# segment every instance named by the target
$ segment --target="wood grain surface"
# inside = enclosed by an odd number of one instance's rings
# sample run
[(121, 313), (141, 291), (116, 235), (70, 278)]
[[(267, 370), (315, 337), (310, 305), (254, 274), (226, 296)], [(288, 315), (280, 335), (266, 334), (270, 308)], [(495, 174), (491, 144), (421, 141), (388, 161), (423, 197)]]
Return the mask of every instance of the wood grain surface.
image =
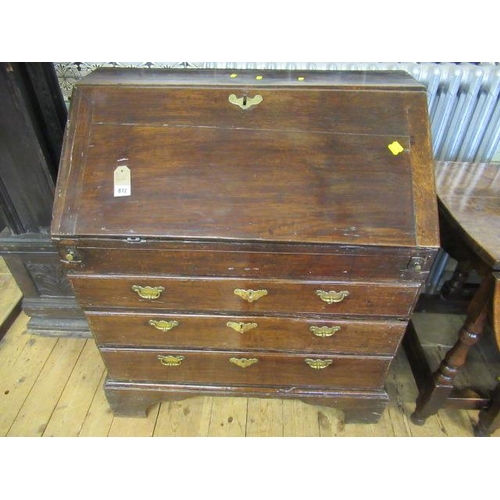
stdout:
[[(206, 384), (223, 389), (226, 383), (232, 386), (247, 385), (256, 388), (260, 386), (288, 387), (290, 379), (294, 381), (294, 387), (340, 389), (378, 389), (387, 371), (390, 361), (389, 357), (377, 357), (333, 356), (317, 355), (312, 358), (332, 362), (325, 369), (312, 369), (305, 361), (311, 357), (305, 355), (262, 352), (220, 352), (216, 351), (206, 352), (191, 350), (121, 349), (103, 348), (101, 350), (110, 379), (117, 381), (146, 381), (176, 383), (181, 383), (177, 390), (182, 391), (182, 384)], [(157, 356), (180, 356), (184, 358), (179, 366), (164, 366)], [(258, 360), (249, 367), (240, 367), (229, 361), (234, 358)]]
[[(167, 311), (223, 311), (239, 313), (307, 314), (385, 316), (408, 317), (421, 286), (413, 283), (398, 284), (331, 281), (313, 282), (282, 280), (262, 280), (233, 278), (229, 279), (203, 278), (183, 278), (131, 276), (110, 276), (72, 275), (71, 280), (80, 304), (85, 308), (94, 307), (108, 308), (113, 307), (140, 309), (161, 309)], [(131, 289), (135, 285), (146, 287), (161, 287), (165, 289), (157, 299), (151, 300), (142, 298)], [(317, 295), (318, 290), (338, 292), (344, 291), (350, 294), (340, 302), (328, 304)], [(237, 289), (248, 290), (264, 290), (268, 293), (254, 302), (249, 302), (234, 293)]]
[[(79, 302), (88, 314), (108, 372), (104, 390), (114, 415), (147, 417), (137, 433), (148, 433), (163, 400), (178, 412), (177, 400), (197, 396), (283, 397), (283, 405), (258, 404), (259, 409), (278, 419), (284, 407), (298, 407), (291, 399), (340, 408), (348, 421), (377, 422), (387, 402), (384, 380), (439, 245), (425, 88), (402, 72), (375, 73), (249, 72), (230, 74), (226, 71), (176, 72), (111, 71), (98, 72), (77, 85), (67, 133), (51, 231)], [(218, 402), (212, 402), (212, 416), (221, 435), (242, 434), (248, 404), (235, 398), (232, 421), (221, 416)], [(151, 329), (150, 321), (160, 318), (175, 322), (174, 328), (159, 334)], [(316, 338), (309, 327), (341, 326), (332, 337)], [(227, 327), (228, 321), (257, 324), (242, 334)], [(117, 193), (117, 174), (126, 174), (125, 192)], [(150, 298), (139, 291), (154, 288), (158, 293)], [(262, 296), (247, 301), (245, 292)], [(114, 419), (109, 435), (117, 433)]]
[[(307, 318), (300, 319), (291, 317), (253, 316), (205, 315), (189, 313), (128, 312), (88, 311), (86, 315), (93, 332), (99, 345), (189, 348), (207, 348), (237, 350), (249, 350), (262, 349), (278, 351), (320, 352), (367, 354), (372, 353), (393, 355), (398, 347), (401, 336), (406, 326), (406, 322), (393, 320), (379, 321), (356, 320), (352, 318)], [(166, 332), (161, 331), (150, 324), (150, 320), (177, 322), (177, 326)], [(311, 330), (311, 326), (333, 328), (337, 330), (328, 337), (318, 337)], [(228, 326), (228, 322), (244, 323), (257, 326), (241, 334)]]
[(491, 269), (500, 271), (500, 249), (498, 243), (498, 228), (500, 228), (500, 169), (494, 164), (455, 162), (436, 162), (436, 187), (443, 213), (453, 230), (471, 246), (472, 251), (480, 256)]

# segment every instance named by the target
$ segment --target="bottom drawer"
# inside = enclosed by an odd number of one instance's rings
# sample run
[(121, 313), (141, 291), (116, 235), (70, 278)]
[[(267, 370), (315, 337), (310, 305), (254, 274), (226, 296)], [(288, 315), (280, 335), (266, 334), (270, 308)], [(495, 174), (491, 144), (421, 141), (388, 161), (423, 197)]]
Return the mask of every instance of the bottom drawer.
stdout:
[(112, 349), (102, 348), (101, 352), (108, 371), (109, 378), (113, 380), (167, 382), (182, 383), (269, 386), (297, 387), (374, 389), (382, 386), (392, 357), (386, 357), (295, 355), (260, 352), (225, 352), (177, 351), (125, 349)]

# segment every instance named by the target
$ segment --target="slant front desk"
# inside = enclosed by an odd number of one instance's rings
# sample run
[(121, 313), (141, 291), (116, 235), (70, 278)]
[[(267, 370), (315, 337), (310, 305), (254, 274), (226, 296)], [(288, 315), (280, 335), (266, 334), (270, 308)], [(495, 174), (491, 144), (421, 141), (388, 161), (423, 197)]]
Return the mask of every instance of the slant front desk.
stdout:
[(55, 202), (52, 235), (109, 373), (104, 389), (114, 414), (145, 416), (148, 407), (160, 401), (199, 395), (292, 398), (314, 404), (340, 407), (351, 421), (377, 421), (387, 402), (384, 380), (439, 245), (435, 191), (425, 88), (404, 72), (337, 72), (186, 70), (130, 70), (102, 69), (81, 80), (74, 91)]

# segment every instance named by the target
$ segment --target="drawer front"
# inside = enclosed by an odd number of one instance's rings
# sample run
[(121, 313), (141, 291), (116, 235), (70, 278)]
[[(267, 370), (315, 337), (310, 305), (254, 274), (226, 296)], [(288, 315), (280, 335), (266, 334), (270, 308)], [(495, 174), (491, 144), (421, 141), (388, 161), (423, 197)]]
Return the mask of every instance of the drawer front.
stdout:
[[(316, 356), (273, 354), (266, 352), (218, 352), (106, 349), (101, 350), (110, 378), (114, 380), (124, 380), (163, 382), (167, 383), (222, 384), (262, 386), (290, 386), (361, 389), (381, 388), (390, 362), (390, 358), (342, 356)], [(317, 368), (311, 367), (309, 363)]]
[(394, 355), (405, 329), (406, 321), (369, 321), (318, 319), (279, 318), (247, 316), (217, 316), (177, 314), (86, 312), (88, 321), (99, 345), (149, 347), (238, 350), (260, 350), (345, 353), (358, 354), (375, 354)]
[[(380, 251), (369, 254), (341, 252), (337, 253), (320, 253), (306, 248), (300, 253), (281, 251), (231, 251), (216, 249), (193, 250), (192, 248), (166, 249), (159, 244), (149, 243), (130, 243), (123, 248), (111, 248), (103, 246), (78, 248), (78, 257), (82, 265), (72, 264), (67, 269), (74, 270), (78, 273), (101, 274), (118, 274), (125, 268), (130, 275), (153, 275), (159, 272), (166, 276), (233, 277), (276, 279), (336, 280), (395, 281), (406, 280), (423, 281), (428, 271), (420, 269), (418, 273), (409, 269), (410, 260), (413, 255), (411, 251), (402, 249), (396, 252)], [(430, 258), (421, 257), (421, 261), (430, 266)], [(65, 247), (60, 257), (64, 258)]]
[(311, 282), (256, 280), (226, 279), (175, 278), (122, 277), (72, 275), (70, 279), (82, 308), (97, 307), (124, 307), (138, 309), (152, 308), (173, 311), (222, 311), (240, 313), (303, 313), (408, 317), (420, 287), (412, 284), (392, 284), (345, 282)]

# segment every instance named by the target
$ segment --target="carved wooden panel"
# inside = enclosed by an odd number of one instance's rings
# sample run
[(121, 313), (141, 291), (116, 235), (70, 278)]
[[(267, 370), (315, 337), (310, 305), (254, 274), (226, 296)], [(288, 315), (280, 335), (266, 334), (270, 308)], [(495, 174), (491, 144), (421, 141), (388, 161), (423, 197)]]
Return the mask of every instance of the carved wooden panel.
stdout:
[(57, 296), (69, 296), (73, 295), (71, 287), (60, 265), (36, 262), (29, 261), (25, 263), (27, 269), (34, 282), (40, 296), (56, 297)]

